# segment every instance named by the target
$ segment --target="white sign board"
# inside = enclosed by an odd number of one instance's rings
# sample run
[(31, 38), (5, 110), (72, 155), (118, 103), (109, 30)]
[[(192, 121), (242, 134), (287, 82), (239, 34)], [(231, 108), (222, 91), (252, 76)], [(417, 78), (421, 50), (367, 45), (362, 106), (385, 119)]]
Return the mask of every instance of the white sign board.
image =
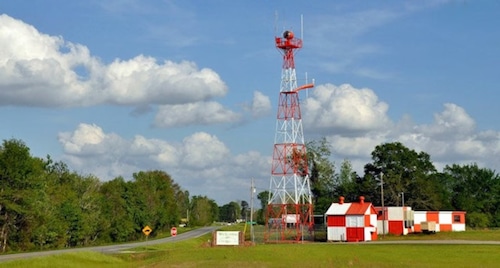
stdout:
[(217, 231), (216, 234), (216, 245), (239, 245), (239, 231)]
[(293, 214), (287, 214), (282, 216), (285, 220), (286, 223), (297, 224), (299, 222), (300, 216), (301, 215)]

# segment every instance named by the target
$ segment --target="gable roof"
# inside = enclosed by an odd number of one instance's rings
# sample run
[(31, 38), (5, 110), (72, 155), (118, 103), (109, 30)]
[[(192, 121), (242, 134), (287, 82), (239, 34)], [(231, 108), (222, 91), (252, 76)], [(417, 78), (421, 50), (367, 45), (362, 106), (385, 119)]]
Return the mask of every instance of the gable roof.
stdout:
[(363, 215), (370, 214), (370, 207), (373, 205), (370, 203), (351, 203), (351, 204), (350, 208), (346, 211), (346, 215)]
[(344, 203), (342, 196), (339, 203), (332, 203), (331, 205), (325, 213), (325, 215), (364, 215), (377, 214), (375, 207), (369, 202), (364, 202), (364, 197), (361, 196), (359, 202), (348, 203)]
[(331, 205), (325, 213), (327, 215), (345, 215), (351, 205), (351, 203), (342, 203), (344, 204), (336, 203), (332, 203)]

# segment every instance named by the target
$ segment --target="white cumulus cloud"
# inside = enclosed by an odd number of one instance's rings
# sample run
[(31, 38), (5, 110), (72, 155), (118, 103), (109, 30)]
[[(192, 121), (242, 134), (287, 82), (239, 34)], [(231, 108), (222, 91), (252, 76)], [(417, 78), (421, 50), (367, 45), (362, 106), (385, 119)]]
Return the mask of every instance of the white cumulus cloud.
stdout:
[(487, 131), (478, 131), (475, 127), (475, 122), (465, 110), (464, 108), (452, 103), (445, 103), (443, 111), (435, 114), (434, 119), (430, 124), (415, 124), (407, 114), (397, 124), (389, 123), (387, 129), (369, 129), (359, 132), (338, 133), (335, 129), (326, 137), (332, 147), (332, 153), (337, 162), (347, 158), (358, 164), (355, 170), (362, 173), (364, 164), (371, 162), (371, 153), (378, 144), (399, 141), (409, 148), (418, 152), (422, 151), (429, 154), (437, 169), (441, 170), (445, 165), (456, 164), (467, 164), (476, 163), (487, 168), (496, 169), (500, 160), (500, 132), (491, 130)]
[(159, 127), (176, 127), (194, 125), (207, 125), (221, 123), (230, 123), (239, 121), (241, 117), (239, 114), (225, 108), (220, 104), (216, 102), (197, 102), (195, 103), (172, 105), (163, 105), (159, 107), (159, 112), (156, 114), (154, 126)]
[(357, 89), (348, 84), (344, 84), (340, 86), (336, 86), (332, 84), (318, 85), (307, 100), (304, 102), (303, 106), (304, 123), (306, 128), (324, 133), (341, 132), (341, 133), (378, 130), (387, 128), (391, 122), (387, 115), (388, 107), (386, 103), (379, 101), (377, 95), (370, 89)]
[(422, 132), (427, 134), (436, 138), (448, 140), (450, 136), (462, 136), (462, 137), (471, 135), (475, 129), (475, 122), (467, 113), (465, 109), (455, 104), (449, 103), (445, 103), (444, 106), (445, 110), (440, 113), (434, 114), (434, 123), (431, 125), (423, 125), (418, 127)]
[(227, 94), (227, 87), (216, 72), (207, 68), (199, 69), (195, 63), (186, 61), (178, 62), (167, 61), (159, 62), (154, 58), (142, 55), (126, 60), (118, 59), (107, 65), (90, 53), (87, 47), (66, 41), (62, 38), (41, 33), (34, 27), (6, 15), (0, 15), (0, 105), (51, 107), (75, 107), (105, 104), (140, 106), (151, 104), (175, 104), (204, 101)]
[(203, 168), (216, 167), (228, 157), (230, 152), (223, 142), (222, 142), (216, 137), (204, 132), (199, 132), (187, 137), (183, 141), (183, 163), (187, 165), (188, 168)]
[(250, 109), (253, 116), (257, 118), (263, 116), (268, 115), (271, 111), (272, 105), (269, 97), (258, 91), (255, 91), (253, 95), (252, 103)]

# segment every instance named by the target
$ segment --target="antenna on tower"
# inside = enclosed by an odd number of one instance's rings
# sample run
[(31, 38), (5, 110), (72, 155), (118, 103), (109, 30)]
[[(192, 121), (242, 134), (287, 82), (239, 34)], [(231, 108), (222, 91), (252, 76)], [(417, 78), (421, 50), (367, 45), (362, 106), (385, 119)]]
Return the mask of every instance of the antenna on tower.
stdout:
[(303, 42), (303, 15), (301, 15), (301, 38)]
[(278, 13), (279, 12), (275, 11), (275, 20), (274, 31), (274, 35), (277, 36), (278, 34), (277, 29), (278, 17)]

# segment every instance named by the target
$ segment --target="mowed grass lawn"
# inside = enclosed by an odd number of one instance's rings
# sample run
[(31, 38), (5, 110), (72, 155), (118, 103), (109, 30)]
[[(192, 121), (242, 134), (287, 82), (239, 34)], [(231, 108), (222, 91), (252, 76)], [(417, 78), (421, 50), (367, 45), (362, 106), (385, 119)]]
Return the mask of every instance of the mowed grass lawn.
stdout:
[[(377, 244), (372, 242), (362, 243), (330, 243), (276, 244), (258, 244), (253, 246), (225, 247), (210, 247), (208, 241), (212, 237), (208, 235), (191, 240), (142, 248), (137, 248), (129, 252), (112, 255), (106, 255), (95, 252), (84, 252), (58, 255), (40, 258), (1, 263), (1, 267), (148, 267), (325, 267), (477, 267), (500, 267), (500, 245), (430, 244)], [(471, 231), (456, 233), (440, 233), (433, 235), (413, 235), (402, 237), (386, 236), (382, 239), (386, 241), (399, 240), (428, 239), (449, 240), (493, 240), (500, 241), (500, 231)]]

